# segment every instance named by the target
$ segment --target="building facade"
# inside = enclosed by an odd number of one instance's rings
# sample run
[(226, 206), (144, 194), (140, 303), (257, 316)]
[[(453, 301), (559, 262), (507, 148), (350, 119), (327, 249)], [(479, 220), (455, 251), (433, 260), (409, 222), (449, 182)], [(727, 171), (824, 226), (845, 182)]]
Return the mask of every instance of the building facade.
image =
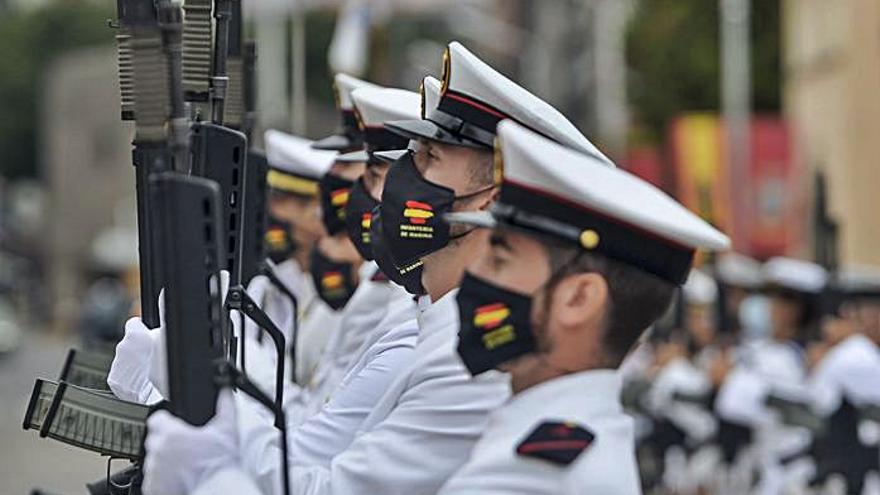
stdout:
[[(878, 203), (878, 190), (880, 184), (880, 46), (880, 2), (869, 0), (786, 0), (783, 5), (785, 80), (785, 114), (791, 124), (796, 159), (809, 170), (823, 169), (827, 177), (831, 212), (840, 223), (840, 254), (843, 262), (880, 264), (880, 219)], [(803, 191), (809, 191), (809, 174), (804, 174)]]

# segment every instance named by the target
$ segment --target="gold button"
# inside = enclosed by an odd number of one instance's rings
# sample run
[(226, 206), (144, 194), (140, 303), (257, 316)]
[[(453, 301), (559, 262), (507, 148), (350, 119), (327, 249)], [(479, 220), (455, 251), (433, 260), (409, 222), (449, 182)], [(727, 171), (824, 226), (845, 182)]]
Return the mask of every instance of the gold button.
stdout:
[(600, 241), (600, 237), (598, 233), (593, 230), (589, 229), (583, 231), (580, 236), (580, 242), (583, 247), (587, 249), (594, 249), (598, 245)]

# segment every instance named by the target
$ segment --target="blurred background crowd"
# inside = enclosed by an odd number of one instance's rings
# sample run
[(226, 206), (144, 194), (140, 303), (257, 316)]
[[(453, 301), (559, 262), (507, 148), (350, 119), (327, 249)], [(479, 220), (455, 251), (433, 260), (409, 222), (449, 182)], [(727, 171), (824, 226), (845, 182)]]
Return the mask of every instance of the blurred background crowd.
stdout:
[[(388, 86), (416, 89), (424, 73), (441, 74), (437, 62), (447, 41), (458, 38), (500, 70), (564, 112), (582, 131), (619, 165), (664, 189), (732, 236), (735, 251), (751, 258), (728, 263), (739, 276), (765, 277), (769, 269), (755, 264), (781, 255), (813, 260), (830, 269), (857, 264), (880, 266), (880, 221), (876, 219), (875, 189), (880, 183), (880, 165), (874, 148), (880, 139), (880, 2), (873, 0), (245, 0), (248, 29), (257, 36), (260, 125), (317, 138), (337, 126), (330, 75), (342, 71)], [(66, 343), (73, 338), (113, 345), (137, 302), (135, 205), (128, 128), (119, 120), (112, 0), (0, 0), (0, 410), (0, 439), (13, 441), (33, 373), (59, 368)], [(719, 260), (706, 260), (679, 305), (650, 343), (652, 353), (632, 375), (629, 405), (637, 416), (652, 419), (640, 450), (646, 484), (672, 493), (712, 492), (712, 466), (733, 464), (738, 451), (713, 459), (702, 447), (719, 445), (718, 435), (732, 428), (703, 405), (717, 393), (734, 364), (746, 329), (769, 339), (777, 323), (755, 294), (765, 283), (725, 280)], [(685, 420), (656, 414), (674, 394), (653, 386), (671, 375), (686, 384), (677, 404), (686, 403)], [(0, 492), (11, 493), (21, 485), (12, 478), (25, 465), (7, 451), (0, 453)], [(102, 468), (96, 463), (82, 479), (89, 480)], [(797, 303), (809, 308), (816, 300), (802, 297)], [(12, 445), (30, 448), (27, 437)], [(823, 341), (820, 328), (809, 337)], [(805, 334), (785, 337), (800, 342)]]

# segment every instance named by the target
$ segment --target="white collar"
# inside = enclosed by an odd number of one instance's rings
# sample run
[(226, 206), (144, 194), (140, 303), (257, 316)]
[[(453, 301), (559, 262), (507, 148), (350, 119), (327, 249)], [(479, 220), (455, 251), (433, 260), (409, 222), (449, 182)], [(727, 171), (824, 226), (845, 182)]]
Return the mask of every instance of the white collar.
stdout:
[(534, 423), (536, 410), (548, 415), (547, 420), (584, 420), (599, 415), (620, 413), (622, 409), (620, 398), (622, 380), (617, 370), (604, 369), (582, 371), (559, 377), (531, 387), (511, 397), (507, 404), (497, 411), (497, 420), (507, 423), (513, 422)]
[(277, 264), (273, 267), (276, 274), (279, 278), (287, 282), (285, 279), (291, 279), (303, 273), (302, 269), (298, 261), (292, 258), (290, 258)]
[(419, 336), (420, 341), (437, 330), (453, 325), (457, 327), (458, 323), (458, 311), (456, 297), (459, 289), (455, 288), (435, 302), (430, 302), (430, 297), (426, 295), (419, 298), (418, 304), (419, 308), (418, 322), (420, 331)]
[(432, 302), (430, 296), (431, 295), (425, 295), (417, 296), (416, 298), (417, 308), (420, 314), (424, 312), (431, 307)]
[(371, 279), (378, 269), (378, 265), (372, 261), (365, 261), (358, 267), (359, 283), (360, 286), (364, 281), (370, 281)]

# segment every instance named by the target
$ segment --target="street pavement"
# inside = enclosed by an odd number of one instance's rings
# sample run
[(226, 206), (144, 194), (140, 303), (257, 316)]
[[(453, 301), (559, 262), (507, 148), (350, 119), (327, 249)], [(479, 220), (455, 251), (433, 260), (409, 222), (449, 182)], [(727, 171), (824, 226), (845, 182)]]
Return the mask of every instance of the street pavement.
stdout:
[[(33, 331), (25, 332), (22, 347), (10, 355), (0, 355), (0, 495), (27, 495), (36, 487), (47, 493), (63, 495), (86, 494), (85, 483), (95, 481), (102, 477), (106, 470), (106, 460), (97, 454), (62, 444), (54, 440), (39, 438), (38, 432), (22, 430), (22, 422), (35, 377), (57, 379), (67, 350), (74, 345), (74, 341)], [(114, 469), (123, 465), (114, 462)]]

